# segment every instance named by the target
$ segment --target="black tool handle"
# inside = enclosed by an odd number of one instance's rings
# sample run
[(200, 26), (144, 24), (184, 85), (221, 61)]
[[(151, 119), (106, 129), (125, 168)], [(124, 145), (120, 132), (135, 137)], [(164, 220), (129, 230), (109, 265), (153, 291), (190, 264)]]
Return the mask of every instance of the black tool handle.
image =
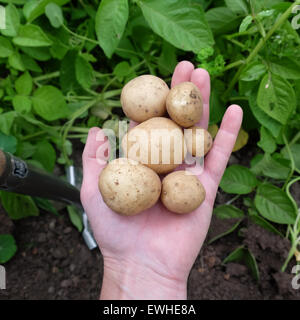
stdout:
[(10, 154), (0, 150), (0, 190), (2, 190), (34, 196), (76, 204), (81, 207), (80, 194), (78, 189), (62, 179), (34, 167), (30, 166), (24, 161)]

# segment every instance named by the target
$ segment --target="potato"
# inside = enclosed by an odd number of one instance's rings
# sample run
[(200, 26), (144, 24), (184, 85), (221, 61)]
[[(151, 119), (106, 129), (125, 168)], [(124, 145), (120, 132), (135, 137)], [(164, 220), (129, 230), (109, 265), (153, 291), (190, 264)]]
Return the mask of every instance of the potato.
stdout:
[(182, 214), (189, 213), (195, 210), (201, 205), (205, 198), (206, 194), (205, 190), (203, 186), (197, 177), (183, 170), (181, 171), (176, 171), (169, 174), (163, 179), (162, 183), (162, 187), (161, 200), (165, 207), (169, 210), (175, 213)]
[(161, 182), (159, 176), (152, 170), (142, 165), (135, 161), (123, 158), (112, 160), (104, 169), (103, 169), (99, 177), (99, 190), (106, 205), (114, 211), (122, 215), (129, 216), (135, 215), (153, 206), (159, 198), (161, 191)]
[(126, 157), (138, 161), (152, 169), (157, 173), (162, 174), (170, 172), (183, 162), (186, 153), (186, 149), (182, 129), (170, 119), (162, 117), (155, 117), (144, 122), (131, 129), (123, 138), (122, 143), (122, 148)]
[(184, 130), (184, 137), (185, 139), (188, 152), (192, 154), (192, 156), (196, 157), (202, 157), (206, 155), (210, 150), (213, 144), (213, 142), (212, 137), (208, 131), (198, 126), (194, 126), (192, 127)]
[(167, 97), (166, 101), (166, 105), (168, 113), (172, 120), (174, 121), (179, 125), (186, 128), (190, 127), (197, 123), (201, 119), (203, 111), (203, 103), (200, 91), (192, 82), (183, 82), (173, 87), (170, 91)]
[(166, 98), (169, 92), (168, 85), (161, 79), (155, 76), (151, 75), (143, 75), (133, 79), (126, 84), (123, 88), (121, 95), (121, 104), (124, 112), (128, 118), (137, 122), (142, 122), (154, 117), (158, 117), (163, 116), (166, 112)]

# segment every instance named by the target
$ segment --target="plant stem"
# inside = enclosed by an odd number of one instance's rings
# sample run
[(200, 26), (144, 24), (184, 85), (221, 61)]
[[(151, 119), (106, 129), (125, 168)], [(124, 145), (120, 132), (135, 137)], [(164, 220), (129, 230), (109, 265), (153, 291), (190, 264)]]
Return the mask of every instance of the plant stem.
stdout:
[(236, 61), (227, 65), (224, 69), (224, 71), (227, 71), (233, 68), (245, 63), (245, 60), (239, 60), (237, 61)]
[(69, 134), (67, 137), (70, 139), (77, 139), (86, 138), (87, 136), (87, 134)]
[(226, 202), (226, 205), (230, 205), (232, 203), (240, 197), (240, 195), (237, 195), (233, 197), (233, 198)]
[(90, 100), (93, 98), (90, 96), (74, 96), (70, 95), (72, 96), (65, 96), (65, 99), (69, 101), (76, 100), (74, 101), (79, 100)]
[(245, 96), (234, 96), (236, 97), (231, 97), (230, 96), (229, 101), (238, 101), (242, 100), (246, 101), (250, 100)]
[(84, 113), (90, 109), (95, 104), (103, 99), (102, 95), (99, 95), (98, 97), (91, 101), (86, 104), (76, 111), (74, 113), (72, 117), (66, 124), (61, 137), (62, 145), (62, 154), (66, 162), (66, 165), (71, 165), (71, 161), (69, 160), (66, 149), (65, 144), (68, 134), (73, 125), (74, 121)]
[(55, 78), (60, 76), (60, 72), (59, 71), (55, 71), (57, 72), (54, 72), (40, 76), (36, 77), (33, 78), (34, 81), (41, 81), (50, 79)]
[(247, 31), (241, 32), (237, 32), (230, 35), (228, 35), (225, 37), (229, 40), (233, 39), (233, 38), (241, 36), (250, 35), (253, 33), (249, 31), (249, 30)]
[(89, 132), (89, 128), (76, 127), (72, 127), (71, 126), (70, 131), (73, 132), (87, 133)]
[(88, 38), (84, 36), (78, 35), (80, 34), (75, 33), (68, 28), (65, 24), (62, 24), (62, 27), (68, 32), (72, 35), (78, 38), (78, 39), (82, 39), (81, 40), (90, 42), (94, 44), (97, 44), (98, 46), (98, 41), (97, 41), (93, 39)]
[(36, 137), (40, 136), (44, 134), (46, 134), (46, 132), (44, 131), (39, 131), (34, 133), (20, 138), (21, 141), (24, 141), (29, 140)]
[(245, 66), (249, 64), (252, 60), (258, 53), (263, 47), (268, 40), (273, 34), (288, 18), (291, 13), (294, 6), (300, 3), (300, 0), (298, 0), (293, 3), (280, 17), (273, 26), (268, 32), (265, 37), (260, 39), (258, 43), (254, 49), (247, 58), (245, 62), (245, 64), (241, 65), (234, 77), (231, 81), (228, 87), (228, 88), (224, 94), (224, 98), (226, 99), (231, 92), (234, 86), (238, 80)]
[(285, 135), (283, 133), (283, 139), (291, 162), (291, 170), (288, 177), (285, 182), (283, 187), (281, 188), (283, 189), (287, 188), (286, 187), (293, 175), (295, 170), (295, 163), (294, 158), (291, 152), (291, 150)]
[(291, 141), (290, 140), (289, 146), (291, 146), (297, 142), (300, 138), (300, 132), (298, 132)]
[(297, 243), (295, 240), (295, 243), (291, 246), (288, 256), (283, 265), (281, 269), (282, 273), (283, 272), (285, 271), (287, 266), (294, 254), (297, 248)]
[(245, 49), (245, 45), (238, 41), (234, 39), (231, 39), (227, 37), (225, 37), (227, 40), (240, 47), (243, 49)]

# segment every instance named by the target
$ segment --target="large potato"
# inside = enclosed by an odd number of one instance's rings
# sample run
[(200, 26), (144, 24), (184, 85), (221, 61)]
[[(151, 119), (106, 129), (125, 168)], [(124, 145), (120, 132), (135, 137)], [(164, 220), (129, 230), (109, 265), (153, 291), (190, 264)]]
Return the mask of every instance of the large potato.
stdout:
[(165, 207), (174, 213), (183, 214), (191, 212), (198, 208), (204, 200), (206, 195), (205, 190), (198, 178), (196, 176), (189, 174), (185, 170), (181, 171), (176, 171), (171, 173), (164, 178), (162, 182), (162, 187), (161, 200)]
[(114, 211), (122, 215), (130, 216), (135, 215), (153, 206), (159, 198), (161, 190), (161, 181), (157, 174), (152, 170), (138, 163), (138, 162), (123, 158), (112, 160), (102, 171), (99, 177), (99, 190), (106, 205)]
[(124, 112), (128, 118), (137, 122), (142, 122), (154, 117), (158, 117), (163, 116), (166, 112), (166, 98), (169, 92), (168, 85), (161, 79), (155, 76), (151, 75), (143, 75), (133, 79), (126, 84), (123, 88), (121, 95), (121, 104)]
[(200, 91), (199, 90), (196, 85), (191, 82), (183, 82), (173, 87), (170, 91), (167, 97), (166, 101), (166, 105), (168, 113), (172, 120), (181, 126), (186, 128), (190, 127), (194, 125), (201, 119), (203, 111), (203, 103)]
[(196, 157), (202, 157), (206, 155), (210, 150), (213, 144), (213, 141), (211, 136), (209, 132), (206, 130), (202, 128), (197, 126), (192, 127), (184, 130), (184, 136), (186, 143), (186, 145), (188, 152), (192, 154), (192, 156)]
[(185, 143), (182, 130), (179, 126), (169, 119), (161, 117), (155, 117), (144, 122), (131, 129), (123, 138), (122, 143), (122, 148), (126, 157), (138, 161), (152, 169), (156, 172), (160, 174), (168, 173), (175, 169), (178, 165), (182, 163), (185, 157), (186, 151)]

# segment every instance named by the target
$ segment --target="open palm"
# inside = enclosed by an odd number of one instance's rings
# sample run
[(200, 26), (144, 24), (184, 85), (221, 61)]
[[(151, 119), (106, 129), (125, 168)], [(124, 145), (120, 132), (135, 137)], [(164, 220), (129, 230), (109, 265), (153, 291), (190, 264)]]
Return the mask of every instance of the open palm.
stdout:
[[(153, 207), (136, 216), (129, 217), (116, 214), (106, 206), (98, 190), (98, 177), (105, 165), (100, 165), (96, 158), (96, 152), (103, 142), (97, 141), (96, 137), (100, 129), (94, 127), (90, 130), (88, 138), (83, 154), (83, 163), (84, 177), (81, 192), (81, 200), (90, 222), (97, 242), (102, 252), (104, 259), (141, 265), (161, 275), (174, 279), (186, 279), (203, 243), (209, 227), (214, 202), (219, 183), (229, 158), (241, 125), (242, 117), (242, 111), (239, 106), (233, 105), (227, 109), (220, 128), (214, 142), (213, 147), (206, 157), (204, 170), (199, 177), (206, 191), (206, 199), (199, 208), (190, 214), (178, 215), (170, 212), (159, 202)], [(192, 81), (200, 89), (204, 103), (204, 110), (202, 119), (199, 125), (207, 129), (209, 116), (210, 78), (207, 72), (203, 69), (195, 69), (191, 62), (184, 61), (177, 65), (172, 80), (172, 86), (185, 81)]]

